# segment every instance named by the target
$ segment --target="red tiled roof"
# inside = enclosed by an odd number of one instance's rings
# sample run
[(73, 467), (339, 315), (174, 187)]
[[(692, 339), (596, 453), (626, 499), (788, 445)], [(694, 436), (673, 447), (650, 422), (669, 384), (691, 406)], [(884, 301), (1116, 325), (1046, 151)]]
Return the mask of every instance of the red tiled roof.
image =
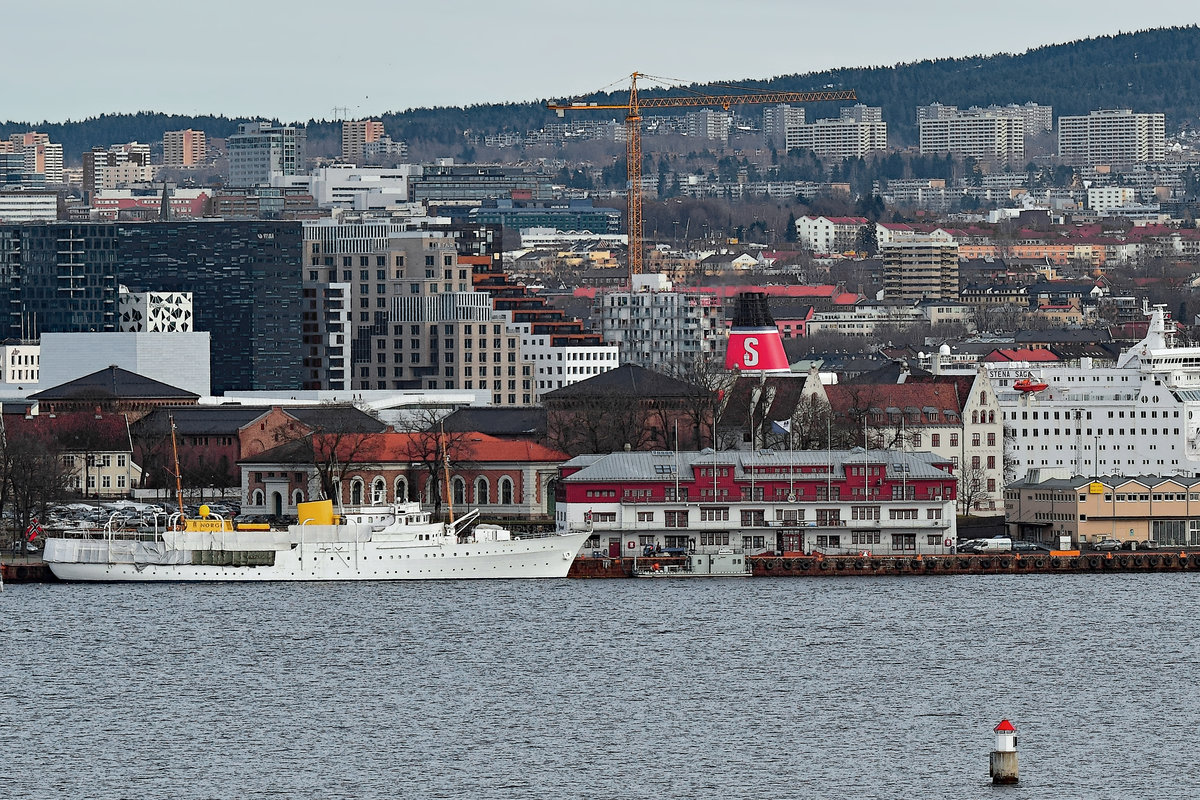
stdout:
[[(920, 419), (905, 419), (914, 424), (941, 425), (958, 423), (963, 401), (955, 385), (946, 383), (907, 383), (901, 384), (836, 384), (823, 387), (835, 413), (845, 413), (852, 409), (876, 409), (884, 414), (888, 408), (898, 409), (902, 413), (906, 413), (906, 409), (918, 408)], [(928, 419), (926, 408), (935, 409), (933, 421)], [(947, 415), (946, 411), (954, 412), (954, 416)]]
[(994, 362), (1015, 361), (1023, 362), (1027, 361), (1040, 362), (1050, 362), (1060, 360), (1052, 352), (1044, 348), (1026, 348), (1008, 349), (1000, 348), (993, 351), (981, 360), (990, 363)]
[[(347, 461), (388, 463), (386, 462), (406, 462), (423, 459), (435, 449), (436, 433), (419, 433), (397, 432), (368, 435), (318, 436), (316, 447), (327, 452), (335, 449)], [(503, 439), (476, 432), (447, 434), (452, 458), (477, 464), (493, 462), (523, 462), (560, 463), (569, 459), (569, 455), (530, 441)]]

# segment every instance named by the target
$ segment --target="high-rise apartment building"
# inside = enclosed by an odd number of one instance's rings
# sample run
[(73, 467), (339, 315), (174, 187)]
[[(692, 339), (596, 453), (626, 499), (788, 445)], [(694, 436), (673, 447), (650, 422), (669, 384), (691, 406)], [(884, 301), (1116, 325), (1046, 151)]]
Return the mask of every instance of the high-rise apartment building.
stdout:
[(150, 162), (150, 145), (135, 142), (105, 147), (98, 146), (83, 154), (82, 184), (85, 196), (90, 199), (96, 192), (118, 188), (125, 184), (148, 181), (153, 178), (153, 169)]
[(956, 243), (937, 240), (927, 236), (915, 236), (880, 244), (879, 255), (883, 263), (885, 298), (889, 300), (914, 301), (926, 299), (939, 300), (957, 300), (959, 295), (958, 276), (958, 247)]
[(346, 120), (342, 124), (341, 159), (346, 162), (359, 164), (363, 159), (365, 145), (379, 141), (384, 135), (384, 128), (382, 122), (374, 120)]
[(805, 108), (784, 104), (763, 106), (763, 122), (762, 126), (764, 137), (770, 142), (786, 143), (787, 127), (806, 124)]
[(35, 338), (44, 332), (113, 332), (121, 330), (119, 286), (125, 285), (133, 292), (191, 293), (194, 299), (194, 329), (211, 333), (211, 369), (214, 391), (233, 389), (296, 389), (302, 380), (301, 321), (301, 227), (299, 223), (259, 222), (79, 223), (0, 226), (0, 309), (0, 337)]
[(948, 153), (961, 157), (970, 157), (1003, 164), (1023, 164), (1025, 152), (1025, 135), (1024, 120), (1021, 116), (987, 111), (947, 112), (945, 107), (941, 107), (937, 116), (931, 115), (919, 121), (921, 155), (944, 154)]
[(30, 176), (30, 181), (37, 182), (36, 175), (44, 176), (40, 183), (54, 185), (63, 183), (63, 145), (50, 142), (48, 134), (36, 132), (12, 133), (5, 146), (0, 148), (0, 152), (21, 153), (24, 159), (23, 172)]
[(790, 151), (809, 149), (818, 157), (839, 159), (860, 157), (873, 150), (885, 150), (887, 146), (887, 124), (882, 119), (881, 108), (858, 104), (852, 107), (842, 108), (838, 119), (819, 119), (810, 124), (788, 124), (786, 128), (786, 149)]
[(226, 143), (229, 162), (229, 186), (269, 185), (273, 177), (289, 176), (303, 174), (306, 166), (306, 133), (303, 127), (274, 126), (263, 122), (239, 123), (238, 133), (228, 138)]
[(725, 336), (725, 315), (720, 297), (710, 290), (676, 288), (663, 274), (634, 275), (633, 290), (599, 290), (595, 296), (592, 317), (597, 322), (604, 341), (619, 348), (621, 362), (659, 371), (681, 370), (700, 356), (716, 353)]
[(1028, 101), (1024, 105), (1010, 104), (1002, 106), (994, 104), (984, 108), (973, 107), (961, 112), (958, 107), (936, 103), (917, 107), (917, 125), (926, 120), (951, 119), (965, 115), (982, 115), (989, 114), (995, 116), (1018, 117), (1023, 121), (1025, 135), (1030, 136), (1042, 132), (1053, 131), (1053, 107)]
[(1165, 158), (1165, 115), (1161, 113), (1133, 113), (1130, 109), (1095, 110), (1086, 116), (1064, 116), (1059, 118), (1059, 155), (1065, 164), (1078, 167), (1089, 167), (1101, 165), (1122, 166), (1161, 161)]
[(207, 141), (205, 132), (191, 129), (187, 129), (179, 131), (165, 131), (163, 138), (163, 160), (164, 166), (172, 168), (189, 168), (201, 166), (207, 161)]
[(732, 123), (732, 116), (729, 112), (709, 109), (705, 109), (686, 114), (687, 126), (687, 136), (715, 141), (727, 144)]

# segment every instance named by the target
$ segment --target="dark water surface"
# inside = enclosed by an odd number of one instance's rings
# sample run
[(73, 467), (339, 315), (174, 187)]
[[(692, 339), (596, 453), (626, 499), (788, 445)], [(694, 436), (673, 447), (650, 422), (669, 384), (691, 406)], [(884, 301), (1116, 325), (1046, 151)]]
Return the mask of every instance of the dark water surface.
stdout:
[[(668, 581), (633, 580), (239, 585), (11, 585), (0, 597), (0, 797), (11, 798), (1006, 798), (1188, 798), (1200, 796), (1199, 575), (1198, 574)], [(993, 788), (986, 777), (993, 726), (1006, 716), (1018, 727), (1021, 785)]]

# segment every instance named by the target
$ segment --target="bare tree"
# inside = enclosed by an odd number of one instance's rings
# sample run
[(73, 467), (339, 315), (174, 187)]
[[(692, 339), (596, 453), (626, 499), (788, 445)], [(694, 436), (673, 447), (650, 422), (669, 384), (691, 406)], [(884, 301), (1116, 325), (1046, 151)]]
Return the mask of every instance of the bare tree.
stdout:
[(641, 450), (652, 444), (660, 433), (651, 424), (647, 406), (636, 399), (615, 391), (572, 398), (571, 404), (548, 409), (547, 420), (548, 438), (552, 446), (571, 455), (586, 453), (607, 453), (622, 450), (627, 446), (632, 450)]
[(444, 486), (444, 476), (449, 469), (448, 464), (460, 469), (470, 466), (471, 445), (469, 432), (460, 431), (446, 431), (441, 424), (442, 415), (431, 409), (421, 409), (398, 426), (398, 431), (407, 434), (402, 447), (410, 466), (410, 486), (418, 485), (417, 476), (424, 475), (428, 484), (435, 515), (439, 514), (450, 487)]
[[(296, 420), (275, 429), (273, 438), (281, 447), (289, 446), (292, 460), (309, 464), (316, 474), (322, 499), (341, 501), (341, 486), (343, 477), (350, 471), (370, 461), (382, 433), (359, 424), (341, 425), (336, 423), (340, 417), (331, 414), (329, 423), (303, 424)], [(329, 407), (332, 413), (337, 406), (346, 404), (334, 404)]]
[(960, 469), (958, 479), (958, 507), (960, 515), (970, 515), (977, 504), (987, 499), (988, 494), (985, 488), (986, 484), (986, 473), (982, 468), (963, 465)]
[[(664, 374), (684, 382), (690, 387), (690, 391), (679, 400), (678, 410), (690, 426), (688, 433), (691, 442), (698, 450), (709, 445), (716, 449), (713, 431), (720, 421), (720, 414), (723, 408), (721, 401), (722, 394), (727, 391), (735, 379), (734, 374), (725, 368), (717, 354), (698, 353), (688, 358), (683, 358), (665, 367)], [(663, 405), (659, 414), (663, 430), (667, 428), (666, 409)]]
[(34, 431), (17, 431), (7, 433), (0, 442), (0, 510), (5, 518), (13, 520), (14, 534), (23, 534), (34, 518), (44, 516), (49, 507), (62, 499), (66, 489), (68, 474), (61, 457), (61, 450), (53, 437), (41, 435)]

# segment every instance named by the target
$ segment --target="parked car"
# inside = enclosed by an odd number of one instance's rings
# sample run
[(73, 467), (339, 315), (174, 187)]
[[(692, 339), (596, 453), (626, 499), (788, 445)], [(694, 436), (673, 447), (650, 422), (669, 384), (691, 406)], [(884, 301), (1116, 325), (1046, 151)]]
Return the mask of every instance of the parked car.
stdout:
[(1139, 541), (1137, 540), (1129, 540), (1122, 543), (1122, 548), (1125, 549), (1135, 550), (1150, 549), (1157, 549), (1158, 545), (1152, 540)]
[(1097, 551), (1115, 551), (1121, 549), (1122, 543), (1118, 540), (1109, 538), (1105, 538), (1092, 542), (1091, 549)]
[(960, 553), (974, 553), (981, 552), (986, 540), (980, 539), (970, 539), (958, 543), (957, 550)]
[(1013, 552), (1044, 553), (1049, 553), (1051, 548), (1040, 543), (1023, 540), (1014, 540), (1011, 547)]

